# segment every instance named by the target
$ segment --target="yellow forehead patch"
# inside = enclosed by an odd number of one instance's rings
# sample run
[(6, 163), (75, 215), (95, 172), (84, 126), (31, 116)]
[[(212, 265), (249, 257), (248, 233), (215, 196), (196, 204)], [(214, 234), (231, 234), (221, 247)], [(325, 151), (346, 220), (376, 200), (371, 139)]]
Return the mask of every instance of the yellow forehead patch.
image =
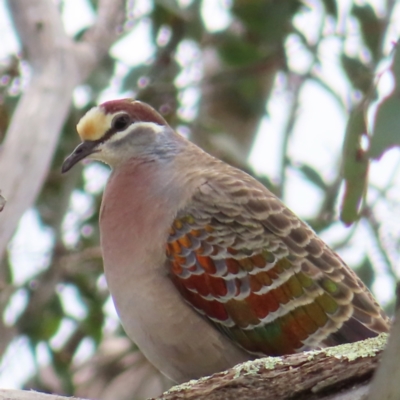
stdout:
[(77, 131), (82, 141), (94, 141), (102, 138), (111, 126), (113, 115), (108, 114), (104, 114), (103, 109), (99, 107), (95, 107), (91, 109), (82, 117), (77, 125)]

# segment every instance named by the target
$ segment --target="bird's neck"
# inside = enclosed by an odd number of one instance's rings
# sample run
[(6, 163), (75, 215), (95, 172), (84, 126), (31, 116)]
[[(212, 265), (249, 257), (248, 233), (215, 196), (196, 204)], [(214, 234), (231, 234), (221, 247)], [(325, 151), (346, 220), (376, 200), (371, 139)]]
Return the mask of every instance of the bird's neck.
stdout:
[[(132, 254), (135, 254), (135, 273), (140, 274), (143, 268), (159, 268), (165, 253), (165, 246), (169, 230), (177, 212), (184, 204), (191, 195), (191, 188), (176, 176), (175, 163), (165, 162), (161, 164), (157, 161), (148, 162), (141, 160), (130, 160), (113, 170), (104, 193), (100, 219), (103, 252), (107, 259), (115, 262), (115, 268), (126, 269), (131, 262)], [(154, 258), (154, 253), (158, 254), (159, 260)], [(147, 261), (150, 254), (152, 262)]]

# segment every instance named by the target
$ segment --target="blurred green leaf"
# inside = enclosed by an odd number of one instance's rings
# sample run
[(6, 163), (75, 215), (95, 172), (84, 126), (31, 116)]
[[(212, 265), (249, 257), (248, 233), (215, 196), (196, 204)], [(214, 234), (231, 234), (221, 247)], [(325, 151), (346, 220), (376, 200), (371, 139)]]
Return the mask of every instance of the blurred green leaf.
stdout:
[(322, 0), (323, 3), (325, 7), (326, 12), (336, 18), (337, 18), (337, 4), (336, 0)]
[(179, 41), (185, 39), (192, 39), (196, 41), (200, 41), (204, 33), (203, 19), (200, 16), (201, 1), (195, 1), (193, 2), (183, 10), (175, 0), (156, 0), (151, 14), (152, 20), (152, 34), (154, 42), (155, 42), (161, 28), (167, 26), (172, 30), (174, 36), (180, 36)]
[(357, 19), (359, 21), (363, 38), (366, 45), (370, 51), (373, 58), (376, 63), (379, 59), (380, 53), (380, 48), (382, 41), (382, 39), (385, 29), (384, 21), (379, 19), (374, 10), (372, 6), (369, 4), (360, 5), (354, 4), (352, 9), (352, 13)]
[(357, 274), (366, 286), (367, 286), (370, 290), (375, 279), (375, 271), (369, 257), (367, 255), (358, 266), (355, 266), (355, 271), (356, 269)]
[(369, 67), (364, 64), (357, 58), (350, 57), (342, 53), (341, 58), (341, 62), (344, 69), (350, 81), (356, 89), (358, 89), (365, 94), (368, 92), (372, 84), (373, 78), (373, 74)]
[(63, 317), (63, 310), (61, 302), (58, 296), (54, 295), (46, 305), (40, 311), (40, 313), (28, 306), (27, 310), (22, 314), (18, 321), (19, 330), (30, 338), (35, 344), (41, 341), (48, 341), (53, 337), (59, 328)]
[(327, 185), (321, 176), (314, 168), (309, 165), (305, 164), (302, 164), (298, 169), (308, 180), (324, 191), (327, 190)]
[(398, 44), (396, 44), (393, 57), (391, 68), (395, 82), (395, 87), (393, 93), (387, 97), (378, 105), (371, 139), (370, 140), (369, 156), (374, 159), (378, 159), (388, 150), (396, 146), (400, 146), (400, 90), (399, 86), (400, 78), (400, 53), (398, 50)]
[(400, 146), (400, 99), (395, 94), (388, 97), (378, 106), (373, 133), (370, 143), (369, 155), (371, 158), (378, 159), (382, 156), (384, 152), (395, 146)]
[(265, 0), (235, 0), (232, 7), (233, 14), (241, 20), (245, 24), (246, 28), (250, 33), (258, 35), (265, 41), (270, 42), (275, 42), (279, 40), (291, 31), (291, 18), (299, 9), (302, 3), (296, 0), (281, 0), (277, 1)]
[(101, 340), (103, 332), (103, 325), (105, 317), (103, 310), (103, 303), (98, 301), (92, 301), (88, 304), (89, 306), (89, 311), (87, 317), (83, 323), (84, 329), (86, 334), (93, 338), (97, 345)]
[(182, 10), (180, 6), (177, 1), (178, 0), (154, 0), (154, 8), (161, 7), (168, 13), (172, 15), (176, 15), (180, 14)]
[(353, 110), (349, 118), (346, 130), (343, 151), (343, 174), (345, 187), (345, 191), (341, 206), (341, 210), (340, 219), (348, 226), (358, 219), (359, 208), (366, 189), (368, 169), (368, 159), (361, 145), (362, 136), (366, 135), (366, 128), (364, 114), (364, 110), (360, 107)]
[(153, 37), (154, 42), (158, 34), (159, 30), (163, 25), (167, 25), (173, 28), (174, 24), (176, 24), (178, 20), (182, 20), (181, 10), (179, 6), (175, 0), (155, 0), (154, 6), (151, 14), (152, 20), (152, 27)]
[(246, 42), (240, 37), (224, 33), (223, 35), (223, 39), (219, 48), (219, 53), (223, 61), (227, 64), (234, 67), (239, 67), (248, 65), (259, 61), (263, 58), (263, 54), (257, 46), (251, 43)]
[(187, 9), (187, 13), (186, 14), (187, 18), (185, 20), (185, 33), (186, 37), (200, 43), (204, 35), (204, 24), (202, 18), (197, 18), (201, 13), (201, 1), (193, 1)]
[(252, 76), (251, 74), (234, 74), (237, 75), (237, 79), (232, 79), (231, 84), (220, 85), (220, 89), (214, 98), (219, 100), (228, 111), (231, 115), (231, 113), (245, 120), (259, 116), (263, 114), (265, 109), (265, 105), (262, 101), (265, 95), (260, 81), (257, 75)]

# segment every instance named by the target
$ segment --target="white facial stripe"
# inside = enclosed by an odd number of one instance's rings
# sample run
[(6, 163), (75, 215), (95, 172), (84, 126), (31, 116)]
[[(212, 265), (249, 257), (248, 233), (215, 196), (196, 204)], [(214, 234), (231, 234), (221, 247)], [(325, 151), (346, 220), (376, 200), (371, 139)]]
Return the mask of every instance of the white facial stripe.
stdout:
[(143, 129), (151, 129), (157, 134), (162, 132), (164, 128), (163, 126), (156, 124), (152, 122), (135, 122), (135, 123), (129, 126), (125, 130), (117, 132), (110, 137), (107, 141), (107, 142), (112, 143), (110, 142), (118, 141), (122, 139), (136, 130)]
[[(87, 112), (81, 119), (77, 125), (77, 130), (79, 135), (83, 141), (92, 141), (101, 140), (101, 139), (111, 127), (113, 119), (117, 116), (125, 114), (122, 110), (113, 114), (105, 114), (103, 109), (100, 107), (94, 107)], [(155, 123), (147, 122), (134, 122), (134, 129), (151, 129), (156, 133), (163, 131), (163, 127)], [(119, 140), (121, 139), (132, 131), (132, 125), (131, 125), (123, 131), (117, 132), (107, 139), (108, 142)]]

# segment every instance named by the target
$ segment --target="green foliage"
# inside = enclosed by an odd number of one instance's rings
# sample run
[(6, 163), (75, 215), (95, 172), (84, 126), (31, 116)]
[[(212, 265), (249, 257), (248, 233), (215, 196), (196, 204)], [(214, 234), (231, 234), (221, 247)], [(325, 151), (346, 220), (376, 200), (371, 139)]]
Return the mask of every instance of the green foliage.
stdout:
[(271, 43), (278, 44), (283, 37), (291, 31), (291, 24), (290, 19), (300, 8), (301, 2), (296, 0), (283, 0), (279, 1), (269, 0), (237, 0), (233, 3), (232, 10), (233, 14), (243, 22), (250, 35), (255, 35), (256, 40), (263, 40), (264, 45)]
[(369, 154), (373, 158), (379, 159), (383, 154), (386, 151), (395, 146), (400, 146), (400, 119), (399, 115), (400, 107), (400, 99), (397, 95), (388, 97), (379, 107), (377, 113), (373, 136), (371, 141), (371, 145)]
[(366, 95), (371, 88), (373, 73), (368, 66), (363, 63), (357, 58), (347, 56), (346, 54), (342, 54), (341, 59), (342, 65), (347, 75), (353, 86), (361, 91)]
[(338, 12), (337, 8), (337, 4), (336, 0), (323, 0), (323, 3), (325, 7), (326, 12), (331, 15), (335, 18), (337, 18), (337, 12)]
[(321, 189), (325, 191), (327, 188), (327, 184), (315, 168), (314, 168), (309, 165), (305, 164), (301, 164), (298, 168), (299, 168), (299, 170), (306, 178), (308, 180)]
[(50, 297), (46, 303), (46, 307), (42, 309), (39, 316), (35, 303), (31, 303), (18, 321), (18, 328), (21, 333), (26, 335), (35, 345), (41, 341), (48, 341), (54, 336), (60, 326), (63, 316), (63, 309), (59, 297), (55, 294)]
[(357, 19), (360, 24), (361, 28), (361, 32), (363, 37), (364, 42), (368, 48), (375, 62), (376, 62), (380, 59), (382, 39), (385, 32), (386, 27), (384, 21), (378, 17), (370, 4), (358, 5), (354, 4), (352, 9), (352, 13)]
[(399, 85), (400, 81), (400, 53), (398, 50), (398, 45), (397, 43), (394, 53), (391, 69), (395, 84), (393, 91), (378, 107), (376, 118), (370, 145), (369, 154), (371, 158), (379, 159), (386, 151), (395, 146), (400, 146), (400, 118), (399, 114), (400, 110), (400, 89)]
[(360, 277), (367, 287), (371, 289), (375, 278), (375, 272), (372, 264), (370, 259), (367, 255), (361, 262), (358, 266), (354, 266), (358, 276)]
[(265, 55), (262, 52), (257, 45), (243, 41), (241, 37), (236, 36), (228, 34), (225, 34), (223, 40), (221, 40), (221, 45), (219, 49), (219, 52), (223, 61), (228, 65), (235, 67), (241, 67), (251, 63), (260, 62)]

